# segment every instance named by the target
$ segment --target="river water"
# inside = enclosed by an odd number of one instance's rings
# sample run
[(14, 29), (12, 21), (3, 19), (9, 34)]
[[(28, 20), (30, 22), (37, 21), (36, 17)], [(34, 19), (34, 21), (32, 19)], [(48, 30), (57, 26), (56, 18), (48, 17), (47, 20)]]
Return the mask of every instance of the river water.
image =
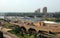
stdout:
[[(20, 17), (16, 16), (18, 17), (12, 16), (7, 16), (7, 18), (11, 18), (9, 19), (14, 18), (15, 18), (19, 19), (24, 20), (36, 21), (41, 21), (42, 20), (41, 16), (40, 18), (38, 17), (34, 18), (28, 17), (24, 18), (26, 17)], [(0, 16), (0, 18), (3, 18), (4, 20), (4, 16)]]

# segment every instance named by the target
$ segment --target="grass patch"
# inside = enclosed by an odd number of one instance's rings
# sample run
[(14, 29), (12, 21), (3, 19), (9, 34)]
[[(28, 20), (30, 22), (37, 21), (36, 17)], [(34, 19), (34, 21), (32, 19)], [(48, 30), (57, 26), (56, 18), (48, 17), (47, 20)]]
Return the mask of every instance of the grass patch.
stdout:
[(49, 21), (60, 22), (60, 18), (45, 18), (45, 20)]
[(20, 38), (34, 38), (34, 35), (31, 35), (31, 36), (27, 34), (24, 34), (24, 36), (21, 36), (21, 35), (18, 31), (14, 30), (9, 30), (11, 31), (7, 31), (9, 32), (13, 34), (14, 34)]
[(3, 27), (7, 28), (11, 28), (13, 25), (7, 22), (5, 22)]

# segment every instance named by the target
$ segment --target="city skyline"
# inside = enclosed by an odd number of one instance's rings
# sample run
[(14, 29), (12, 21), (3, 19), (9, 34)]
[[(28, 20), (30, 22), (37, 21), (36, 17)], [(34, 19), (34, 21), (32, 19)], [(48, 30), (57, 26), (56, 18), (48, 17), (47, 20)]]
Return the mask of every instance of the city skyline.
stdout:
[(47, 7), (47, 12), (60, 12), (60, 4), (59, 6), (60, 2), (59, 4), (60, 0), (0, 0), (0, 12), (34, 12), (36, 9), (40, 8), (42, 13), (43, 6), (44, 7)]

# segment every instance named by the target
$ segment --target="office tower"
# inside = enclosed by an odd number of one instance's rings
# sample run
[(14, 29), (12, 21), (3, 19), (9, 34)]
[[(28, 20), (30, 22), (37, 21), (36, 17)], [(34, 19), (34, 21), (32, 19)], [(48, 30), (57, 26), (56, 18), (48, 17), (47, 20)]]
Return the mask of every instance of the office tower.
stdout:
[(37, 9), (37, 13), (40, 13), (40, 9)]
[(40, 13), (40, 8), (36, 10), (35, 9), (35, 13)]
[(46, 18), (47, 12), (47, 7), (44, 7), (43, 10), (43, 18)]

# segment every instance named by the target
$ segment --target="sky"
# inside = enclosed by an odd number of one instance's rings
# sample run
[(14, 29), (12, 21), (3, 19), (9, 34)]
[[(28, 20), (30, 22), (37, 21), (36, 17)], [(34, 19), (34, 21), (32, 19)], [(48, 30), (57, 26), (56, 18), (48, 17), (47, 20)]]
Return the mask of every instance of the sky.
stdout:
[(33, 12), (37, 9), (40, 8), (41, 9), (41, 13), (43, 8), (43, 7), (47, 7), (48, 12), (59, 12), (60, 10), (60, 0), (0, 0), (0, 12)]

